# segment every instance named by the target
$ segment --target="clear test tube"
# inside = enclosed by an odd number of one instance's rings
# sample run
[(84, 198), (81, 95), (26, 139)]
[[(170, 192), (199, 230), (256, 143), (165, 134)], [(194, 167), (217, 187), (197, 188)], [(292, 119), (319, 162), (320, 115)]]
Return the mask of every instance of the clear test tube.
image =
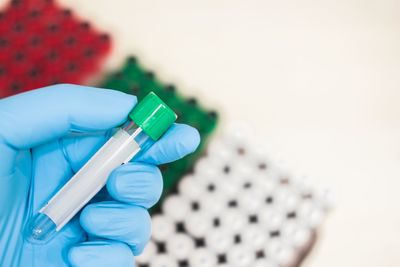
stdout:
[(312, 229), (319, 225), (322, 222), (323, 218), (323, 213), (313, 200), (307, 199), (300, 204), (298, 212), (299, 214), (299, 220), (300, 218), (302, 224)]
[(259, 259), (261, 260), (256, 260), (256, 261), (252, 267), (278, 267), (280, 266), (276, 263), (268, 259)]
[(240, 206), (243, 212), (249, 214), (253, 214), (257, 213), (263, 208), (264, 204), (263, 198), (258, 195), (255, 191), (256, 190), (249, 190), (242, 192), (238, 200)]
[(135, 262), (139, 264), (148, 264), (151, 260), (152, 259), (157, 256), (156, 253), (157, 253), (157, 249), (155, 244), (154, 241), (150, 240), (148, 244), (146, 246), (144, 250), (139, 256), (135, 257)]
[(173, 238), (175, 234), (175, 223), (168, 217), (163, 214), (159, 214), (152, 216), (152, 236), (154, 240), (161, 242), (166, 242), (169, 238)]
[(176, 234), (167, 240), (166, 244), (168, 253), (172, 255), (177, 259), (180, 260), (184, 260), (189, 258), (189, 257), (193, 252), (195, 248), (195, 245), (193, 239), (186, 234), (182, 234), (180, 233)]
[(179, 267), (177, 259), (173, 257), (169, 254), (158, 254), (157, 256), (153, 257), (153, 258), (150, 262), (149, 267)]
[(190, 200), (199, 200), (204, 196), (205, 192), (206, 191), (201, 189), (203, 189), (202, 183), (201, 185), (200, 179), (198, 179), (193, 175), (187, 175), (183, 177), (179, 183), (178, 188), (180, 194)]
[(215, 185), (215, 189), (214, 194), (220, 196), (222, 200), (223, 199), (228, 200), (233, 200), (237, 198), (241, 193), (242, 187), (241, 189), (241, 184), (238, 179), (242, 180), (242, 179), (230, 174), (230, 177), (222, 177), (219, 179), (214, 179), (213, 184)]
[(198, 238), (200, 237), (204, 237), (211, 228), (212, 230), (213, 224), (212, 219), (207, 212), (200, 211), (200, 212), (193, 213), (186, 217), (184, 221), (186, 228), (187, 232), (193, 236)]
[(39, 211), (39, 213), (30, 220), (25, 227), (24, 234), (26, 240), (32, 243), (44, 243), (54, 236), (56, 232), (60, 231), (64, 225), (96, 195), (106, 183), (109, 175), (115, 168), (131, 160), (139, 151), (148, 149), (154, 142), (160, 138), (176, 119), (176, 114), (157, 96), (153, 93), (149, 93), (141, 102), (139, 102), (129, 114), (129, 119), (91, 158)]
[(296, 256), (294, 251), (292, 247), (285, 244), (281, 241), (276, 240), (272, 240), (267, 244), (266, 251), (267, 255), (268, 255), (280, 266), (290, 266), (294, 261)]
[(207, 232), (205, 237), (207, 246), (213, 251), (219, 254), (222, 253), (226, 253), (234, 244), (234, 235), (231, 231), (221, 228), (215, 228), (213, 229), (212, 229)]
[(170, 218), (175, 222), (181, 221), (185, 219), (190, 211), (191, 211), (191, 208), (189, 203), (186, 198), (181, 195), (172, 195), (165, 199), (162, 206), (162, 210), (164, 214), (165, 215)]
[(220, 196), (212, 195), (208, 194), (207, 197), (203, 197), (199, 202), (202, 209), (206, 211), (209, 216), (220, 216), (224, 212), (226, 208), (225, 203), (225, 199), (224, 199)]
[(220, 166), (214, 162), (208, 157), (202, 157), (197, 161), (195, 166), (194, 167), (194, 171), (196, 174), (204, 179), (215, 179), (216, 176), (217, 178), (220, 173), (219, 174), (219, 170), (218, 166)]
[(245, 227), (242, 231), (241, 235), (243, 242), (246, 246), (250, 247), (255, 250), (259, 250), (265, 248), (265, 247), (269, 240), (269, 235), (267, 231), (260, 226), (258, 225), (250, 225)]
[(270, 176), (258, 174), (254, 176), (255, 183), (257, 187), (259, 187), (264, 193), (269, 194), (273, 194), (278, 186), (277, 183), (276, 179), (269, 177), (274, 175), (268, 175)]
[(291, 240), (294, 247), (297, 248), (302, 248), (306, 246), (310, 242), (312, 238), (312, 234), (311, 230), (304, 227), (303, 227), (296, 230), (295, 231)]
[(228, 209), (226, 210), (225, 210), (221, 213), (220, 218), (221, 227), (235, 233), (242, 231), (249, 223), (248, 221), (248, 217), (246, 216), (240, 211), (233, 209)]
[(211, 161), (215, 161), (214, 160), (219, 162), (223, 161), (225, 162), (230, 160), (233, 156), (233, 154), (230, 146), (226, 144), (224, 140), (218, 139), (213, 139), (208, 146), (208, 157)]
[(228, 263), (230, 263), (236, 266), (240, 267), (244, 267), (253, 266), (253, 265), (255, 261), (255, 254), (248, 246), (242, 245), (238, 245), (234, 246), (230, 249), (229, 250), (227, 254)]
[(259, 211), (259, 216), (262, 224), (269, 230), (275, 230), (280, 228), (284, 222), (285, 220), (281, 211), (281, 210), (274, 207), (270, 208), (269, 207), (265, 207)]
[(208, 249), (206, 248), (201, 248), (194, 250), (189, 259), (190, 265), (192, 267), (213, 267), (217, 266), (217, 255)]

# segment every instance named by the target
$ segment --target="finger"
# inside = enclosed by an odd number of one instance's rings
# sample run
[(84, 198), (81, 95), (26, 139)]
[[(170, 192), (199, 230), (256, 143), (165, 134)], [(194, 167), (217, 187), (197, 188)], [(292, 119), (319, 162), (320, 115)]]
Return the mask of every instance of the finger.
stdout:
[(146, 151), (144, 151), (136, 156), (134, 160), (136, 161), (140, 161), (157, 165), (171, 162), (179, 159), (195, 151), (198, 146), (200, 142), (200, 136), (198, 130), (188, 125), (184, 124), (173, 124), (170, 128), (159, 140)]
[(63, 136), (69, 131), (73, 130), (84, 131), (91, 131), (108, 129), (122, 123), (136, 102), (136, 97), (115, 91), (75, 85), (62, 84), (48, 87), (7, 98), (0, 101), (0, 112), (2, 116), (0, 123), (1, 135), (9, 145), (19, 149), (23, 149), (32, 147), (44, 142)]
[(97, 240), (95, 241), (90, 241), (78, 244), (69, 249), (68, 255), (68, 259), (71, 266), (76, 267), (106, 267), (113, 266), (126, 267), (130, 267), (134, 266), (134, 257), (130, 248), (126, 244), (109, 240)]
[(32, 170), (31, 189), (31, 194), (30, 198), (32, 214), (35, 214), (56, 192), (69, 180), (73, 173), (68, 163), (65, 159), (62, 151), (60, 148), (60, 144), (57, 140), (44, 145), (40, 145), (32, 150), (32, 166), (35, 166)]
[(105, 132), (104, 134), (98, 134), (91, 136), (66, 137), (61, 139), (62, 148), (65, 158), (69, 163), (73, 171), (76, 172), (94, 155), (109, 138), (110, 134)]
[(107, 182), (107, 189), (109, 193), (115, 200), (148, 208), (152, 207), (159, 199), (161, 195), (163, 182), (161, 172), (156, 166), (142, 163), (129, 163), (124, 165), (123, 165), (112, 172)]
[[(161, 164), (173, 161), (179, 159), (195, 150), (200, 142), (200, 137), (198, 131), (193, 127), (183, 124), (173, 124), (163, 137), (152, 145), (147, 151), (140, 152), (133, 160), (154, 164)], [(80, 169), (101, 146), (106, 142), (109, 137), (109, 132), (108, 135), (103, 135), (79, 137), (70, 138), (70, 137), (63, 138), (63, 147), (65, 155), (71, 166), (75, 172)]]
[[(15, 158), (16, 154), (15, 151), (21, 149), (27, 149), (48, 141), (64, 136), (68, 131), (91, 131), (108, 129), (122, 123), (136, 102), (136, 97), (115, 91), (74, 85), (62, 84), (28, 92), (0, 100), (0, 142), (13, 149), (5, 150), (8, 154), (3, 156)], [(11, 171), (6, 168), (12, 168), (14, 162), (7, 162), (8, 166), (3, 166), (2, 171)]]
[(135, 255), (140, 253), (150, 238), (151, 230), (151, 225), (150, 216), (145, 208), (121, 203), (113, 201), (108, 202), (101, 202), (89, 205), (84, 208), (80, 216), (80, 221), (82, 228), (90, 234), (99, 237), (123, 242), (129, 245)]

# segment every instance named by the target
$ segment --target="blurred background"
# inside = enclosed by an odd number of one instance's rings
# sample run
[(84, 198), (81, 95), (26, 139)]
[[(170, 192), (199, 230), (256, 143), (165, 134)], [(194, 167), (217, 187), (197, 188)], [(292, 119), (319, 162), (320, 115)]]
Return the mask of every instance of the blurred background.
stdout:
[[(314, 182), (330, 186), (337, 195), (336, 207), (327, 217), (315, 248), (302, 267), (330, 266), (400, 266), (400, 195), (397, 191), (400, 185), (400, 26), (400, 2), (394, 0), (298, 1), (212, 0), (194, 1), (173, 0), (167, 1), (106, 0), (86, 1), (59, 0), (63, 6), (72, 8), (77, 14), (94, 22), (101, 29), (110, 33), (113, 39), (113, 49), (103, 68), (103, 72), (119, 67), (128, 55), (137, 54), (145, 67), (155, 70), (161, 81), (172, 81), (180, 86), (183, 95), (196, 96), (202, 106), (219, 109), (221, 116), (220, 130), (227, 122), (244, 121), (252, 127), (257, 137), (265, 142), (271, 156), (285, 159), (289, 166), (311, 177)], [(0, 0), (1, 6), (9, 1)]]

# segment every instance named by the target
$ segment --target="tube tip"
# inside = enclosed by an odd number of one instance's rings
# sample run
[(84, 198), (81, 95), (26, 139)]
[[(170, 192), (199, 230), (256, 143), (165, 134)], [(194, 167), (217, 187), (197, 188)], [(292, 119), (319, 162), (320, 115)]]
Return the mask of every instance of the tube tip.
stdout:
[(40, 213), (35, 216), (29, 220), (24, 230), (24, 237), (27, 242), (34, 244), (43, 244), (49, 241), (53, 237), (56, 232), (56, 224), (45, 214)]

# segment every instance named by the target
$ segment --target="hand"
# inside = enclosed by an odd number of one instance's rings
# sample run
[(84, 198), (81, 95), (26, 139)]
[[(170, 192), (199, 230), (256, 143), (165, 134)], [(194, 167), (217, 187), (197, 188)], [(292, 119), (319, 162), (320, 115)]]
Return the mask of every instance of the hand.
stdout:
[[(106, 131), (124, 122), (129, 112), (136, 103), (136, 97), (119, 92), (73, 85), (57, 85), (6, 98), (0, 101), (0, 265), (9, 267), (18, 266), (94, 266), (98, 267), (105, 266), (133, 266), (134, 256), (141, 252), (150, 236), (150, 217), (146, 209), (158, 202), (162, 189), (162, 177), (156, 165), (176, 160), (194, 151), (199, 144), (199, 134), (193, 127), (175, 123), (160, 140), (133, 162), (123, 165), (112, 172), (107, 183), (106, 201), (93, 202), (85, 207), (79, 216), (75, 216), (54, 238), (44, 245), (33, 245), (25, 241), (22, 236), (24, 224), (60, 189), (101, 146), (107, 139)], [(73, 136), (71, 132), (93, 133)]]

